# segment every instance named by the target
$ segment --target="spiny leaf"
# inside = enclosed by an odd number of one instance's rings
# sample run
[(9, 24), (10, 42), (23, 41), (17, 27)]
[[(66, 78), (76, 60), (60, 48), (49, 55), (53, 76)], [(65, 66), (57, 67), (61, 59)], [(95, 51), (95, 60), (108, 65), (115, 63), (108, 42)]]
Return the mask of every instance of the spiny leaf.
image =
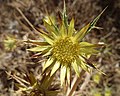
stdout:
[(67, 35), (67, 31), (65, 27), (64, 23), (63, 23), (60, 29), (61, 36), (64, 37)]
[(80, 45), (80, 52), (81, 56), (83, 54), (89, 55), (94, 54), (96, 54), (100, 51), (94, 49), (101, 46), (104, 44), (93, 44), (86, 42), (82, 42), (78, 45)]
[(51, 76), (58, 70), (60, 66), (60, 62), (58, 61), (56, 61), (56, 62), (52, 69), (50, 76)]
[(44, 71), (44, 70), (52, 64), (54, 60), (53, 58), (49, 58), (46, 62), (43, 67), (43, 73)]
[(46, 48), (45, 50), (41, 51), (42, 52), (38, 55), (43, 57), (45, 56), (46, 56), (46, 54), (50, 52), (51, 47)]
[(68, 28), (68, 36), (72, 36), (74, 31), (74, 20), (73, 17)]
[(91, 29), (95, 28), (95, 26), (100, 17), (106, 9), (107, 7), (94, 19), (91, 23), (88, 24), (84, 27), (77, 33), (76, 32), (75, 39), (76, 40), (82, 40), (87, 33), (91, 31)]
[(52, 45), (53, 43), (53, 39), (49, 36), (48, 35), (48, 34), (41, 29), (40, 28), (36, 28), (40, 31), (40, 34), (48, 43)]
[(58, 34), (55, 29), (54, 26), (50, 25), (44, 20), (44, 24), (47, 29), (48, 32), (53, 35), (54, 38), (57, 38), (57, 34)]
[(89, 72), (88, 68), (84, 62), (84, 59), (83, 58), (79, 56), (80, 57), (76, 59), (78, 60), (76, 60), (78, 65), (84, 70), (88, 72)]
[(28, 40), (23, 42), (35, 44), (41, 46), (46, 46), (50, 44), (46, 42), (42, 42), (39, 40)]
[(47, 73), (51, 72), (50, 71), (53, 67), (56, 61), (54, 60), (52, 64), (48, 67), (45, 69), (44, 70), (42, 74)]
[[(36, 57), (40, 56), (43, 57), (47, 56), (51, 54), (50, 51), (51, 53), (51, 47), (45, 47), (47, 48), (42, 51), (37, 51), (40, 52), (35, 54), (31, 57)], [(33, 52), (35, 52), (34, 50)]]
[(58, 91), (46, 91), (46, 96), (58, 96), (56, 95), (60, 92)]
[(107, 75), (105, 73), (100, 70), (88, 59), (83, 56), (82, 55), (82, 59), (83, 57), (87, 65), (95, 69), (99, 72), (104, 75)]
[(41, 34), (46, 41), (50, 44), (53, 45), (53, 41), (49, 36), (42, 34)]
[(101, 16), (107, 8), (107, 6), (97, 17), (89, 24), (91, 25), (87, 33), (90, 31), (91, 31), (92, 28), (94, 28), (97, 22)]
[(44, 55), (43, 53), (43, 57), (44, 57), (48, 56), (52, 54), (52, 48), (49, 49), (48, 47), (48, 51), (46, 50), (47, 51)]
[(76, 33), (74, 37), (75, 41), (78, 40), (76, 41), (82, 40), (90, 27), (90, 24), (87, 24), (86, 26), (82, 28), (79, 32)]
[(99, 51), (92, 48), (80, 48), (80, 54), (82, 55), (83, 54), (88, 55), (95, 54), (99, 53)]
[(45, 87), (46, 83), (49, 81), (50, 75), (49, 77), (50, 73), (50, 72), (47, 74), (43, 74), (41, 81), (41, 86), (39, 86), (43, 89), (46, 89), (46, 85)]
[(71, 68), (67, 67), (67, 77), (68, 85), (70, 85), (71, 76), (70, 69)]
[(35, 77), (32, 72), (30, 72), (29, 77), (31, 85), (33, 85), (37, 82)]
[(27, 49), (27, 50), (35, 52), (38, 52), (43, 51), (49, 47), (43, 46), (38, 46), (33, 48)]
[(48, 88), (51, 84), (53, 80), (54, 76), (54, 75), (50, 77), (49, 74), (50, 76), (50, 73), (46, 75), (46, 73), (44, 77), (43, 75), (43, 81), (42, 79), (43, 83), (42, 81), (41, 86), (44, 90), (48, 89)]
[[(44, 21), (48, 23), (49, 25), (53, 25), (51, 24), (53, 23), (55, 26), (56, 20), (54, 15), (49, 15), (47, 11), (47, 14), (43, 20)], [(52, 22), (51, 22), (51, 21), (52, 21)]]
[(51, 24), (51, 26), (53, 26), (57, 35), (59, 33), (59, 31), (56, 25), (55, 26), (55, 22), (54, 24), (50, 16), (48, 14), (48, 18)]
[(66, 29), (68, 29), (68, 18), (66, 14), (66, 7), (65, 0), (64, 0), (64, 4), (63, 15), (63, 21), (65, 25)]
[(60, 77), (61, 83), (61, 87), (63, 85), (66, 75), (66, 66), (61, 66)]
[(72, 63), (72, 66), (76, 73), (79, 78), (80, 73), (79, 68), (76, 61)]
[(100, 47), (105, 45), (103, 44), (93, 44), (86, 42), (80, 42), (79, 44), (81, 48), (95, 48)]

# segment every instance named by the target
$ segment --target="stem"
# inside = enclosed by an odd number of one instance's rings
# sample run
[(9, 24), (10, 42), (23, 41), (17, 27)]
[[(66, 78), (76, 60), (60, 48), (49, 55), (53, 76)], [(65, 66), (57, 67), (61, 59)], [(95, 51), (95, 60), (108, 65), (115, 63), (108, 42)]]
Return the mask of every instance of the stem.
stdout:
[(85, 72), (86, 71), (82, 70), (79, 78), (78, 76), (72, 87), (70, 91), (68, 91), (66, 96), (72, 96), (73, 92), (75, 91), (80, 82), (82, 78), (85, 73)]

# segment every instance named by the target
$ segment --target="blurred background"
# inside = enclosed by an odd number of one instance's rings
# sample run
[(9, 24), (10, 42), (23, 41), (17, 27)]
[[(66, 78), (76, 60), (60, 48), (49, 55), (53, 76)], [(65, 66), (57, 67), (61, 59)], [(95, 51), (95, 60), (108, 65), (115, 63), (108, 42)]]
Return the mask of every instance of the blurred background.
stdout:
[[(22, 72), (29, 71), (29, 70), (33, 72), (35, 76), (38, 76), (41, 72), (42, 69), (40, 64), (38, 63), (39, 59), (30, 57), (34, 54), (29, 52), (25, 49), (32, 47), (30, 45), (21, 43), (16, 41), (17, 40), (21, 40), (34, 39), (39, 38), (37, 34), (33, 31), (25, 21), (24, 19), (19, 13), (16, 9), (17, 8), (21, 9), (21, 10), (31, 23), (36, 27), (42, 27), (43, 22), (42, 20), (46, 15), (46, 10), (47, 10), (49, 14), (55, 15), (57, 16), (57, 11), (62, 11), (63, 7), (63, 0), (0, 0), (0, 96), (23, 96), (21, 95), (16, 93), (17, 87), (16, 89), (14, 85), (15, 81), (11, 77), (6, 74), (6, 72), (12, 74), (16, 73), (19, 76)], [(120, 96), (120, 19), (120, 0), (66, 0), (67, 13), (69, 18), (68, 18), (70, 21), (73, 16), (75, 19), (75, 28), (79, 30), (80, 29), (85, 25), (95, 18), (107, 5), (108, 7), (101, 17), (97, 25), (98, 26), (103, 28), (102, 30), (98, 30), (96, 29), (91, 31), (85, 38), (86, 41), (93, 43), (103, 42), (107, 45), (105, 47), (100, 49), (101, 50), (99, 54), (97, 56), (93, 56), (92, 59), (98, 66), (99, 69), (106, 73), (106, 76), (98, 74), (98, 72), (94, 71), (93, 72), (93, 73), (88, 75), (88, 82), (87, 84), (82, 91), (83, 92), (79, 92), (79, 85), (78, 87), (75, 96)]]

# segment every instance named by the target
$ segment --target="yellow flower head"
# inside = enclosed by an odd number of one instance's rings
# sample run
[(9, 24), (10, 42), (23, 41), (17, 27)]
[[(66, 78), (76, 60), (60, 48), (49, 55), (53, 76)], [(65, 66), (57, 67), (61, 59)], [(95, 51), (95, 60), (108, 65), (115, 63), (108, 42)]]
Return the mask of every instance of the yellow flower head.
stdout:
[(98, 20), (103, 12), (105, 11), (105, 9), (90, 23), (88, 24), (79, 31), (76, 31), (74, 27), (74, 19), (71, 20), (69, 24), (68, 22), (66, 12), (65, 3), (64, 5), (64, 9), (62, 14), (63, 15), (59, 14), (59, 18), (58, 22), (55, 23), (56, 20), (53, 17), (47, 16), (47, 18), (42, 21), (44, 21), (44, 25), (46, 29), (46, 31), (41, 30), (43, 29), (37, 29), (40, 31), (40, 35), (46, 40), (43, 42), (32, 40), (27, 41), (29, 42), (37, 45), (38, 46), (30, 49), (28, 50), (32, 51), (37, 52), (40, 54), (38, 55), (47, 56), (47, 58), (48, 58), (43, 67), (43, 72), (47, 73), (45, 72), (51, 71), (50, 77), (51, 76), (56, 73), (56, 72), (59, 68), (60, 70), (61, 85), (62, 85), (66, 77), (69, 84), (70, 82), (70, 78), (71, 66), (75, 71), (76, 73), (79, 77), (80, 72), (80, 68), (86, 71), (88, 71), (89, 66), (90, 67), (97, 68), (87, 59), (93, 54), (95, 54), (99, 52), (95, 49), (100, 46), (102, 45), (96, 44), (91, 44), (87, 42), (82, 42), (82, 40), (84, 37), (91, 29), (96, 28), (95, 25)]

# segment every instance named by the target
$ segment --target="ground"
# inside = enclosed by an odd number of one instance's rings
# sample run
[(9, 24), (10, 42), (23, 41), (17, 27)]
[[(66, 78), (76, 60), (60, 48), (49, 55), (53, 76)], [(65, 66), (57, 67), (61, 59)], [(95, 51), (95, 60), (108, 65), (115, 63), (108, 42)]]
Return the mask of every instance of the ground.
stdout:
[[(103, 76), (98, 76), (96, 71), (93, 71), (93, 73), (88, 75), (89, 76), (88, 81), (88, 86), (87, 84), (81, 93), (79, 91), (79, 86), (76, 93), (76, 96), (80, 96), (78, 94), (82, 94), (81, 96), (100, 96), (98, 95), (96, 94), (103, 94), (101, 96), (119, 96), (120, 90), (120, 35), (120, 19), (119, 21), (120, 13), (120, 1), (118, 0), (73, 0), (66, 0), (67, 12), (69, 16), (69, 20), (73, 17), (74, 17), (76, 22), (75, 23), (76, 29), (79, 29), (89, 22), (96, 16), (107, 6), (109, 6), (108, 7), (102, 16), (97, 24), (99, 26), (103, 28), (102, 30), (98, 30), (96, 29), (91, 31), (91, 33), (86, 36), (85, 39), (86, 41), (94, 43), (103, 42), (106, 44), (106, 47), (101, 49), (101, 53), (97, 55), (97, 57), (93, 56), (93, 61), (97, 63), (100, 70), (101, 69), (105, 74), (106, 72), (106, 76), (102, 75)], [(44, 27), (42, 26), (43, 22), (42, 20), (46, 15), (46, 11), (47, 9), (49, 14), (57, 14), (58, 11), (62, 11), (63, 5), (63, 4), (62, 0), (0, 0), (0, 55), (0, 96), (21, 96), (19, 93), (19, 95), (14, 91), (17, 90), (14, 85), (16, 81), (12, 78), (5, 72), (11, 73), (15, 73), (19, 76), (22, 72), (31, 71), (37, 76), (41, 73), (41, 65), (38, 63), (39, 59), (33, 58), (30, 57), (34, 54), (25, 50), (30, 47), (32, 47), (30, 45), (22, 43), (17, 44), (13, 50), (6, 50), (4, 43), (4, 41), (8, 35), (11, 36), (11, 35), (18, 40), (37, 39), (39, 38), (38, 34), (33, 31), (16, 9), (17, 8), (21, 9), (24, 14), (32, 24), (36, 27)], [(100, 77), (100, 82), (99, 80), (98, 84), (95, 82), (94, 78), (98, 78)], [(107, 94), (107, 93), (112, 95), (104, 95)]]

